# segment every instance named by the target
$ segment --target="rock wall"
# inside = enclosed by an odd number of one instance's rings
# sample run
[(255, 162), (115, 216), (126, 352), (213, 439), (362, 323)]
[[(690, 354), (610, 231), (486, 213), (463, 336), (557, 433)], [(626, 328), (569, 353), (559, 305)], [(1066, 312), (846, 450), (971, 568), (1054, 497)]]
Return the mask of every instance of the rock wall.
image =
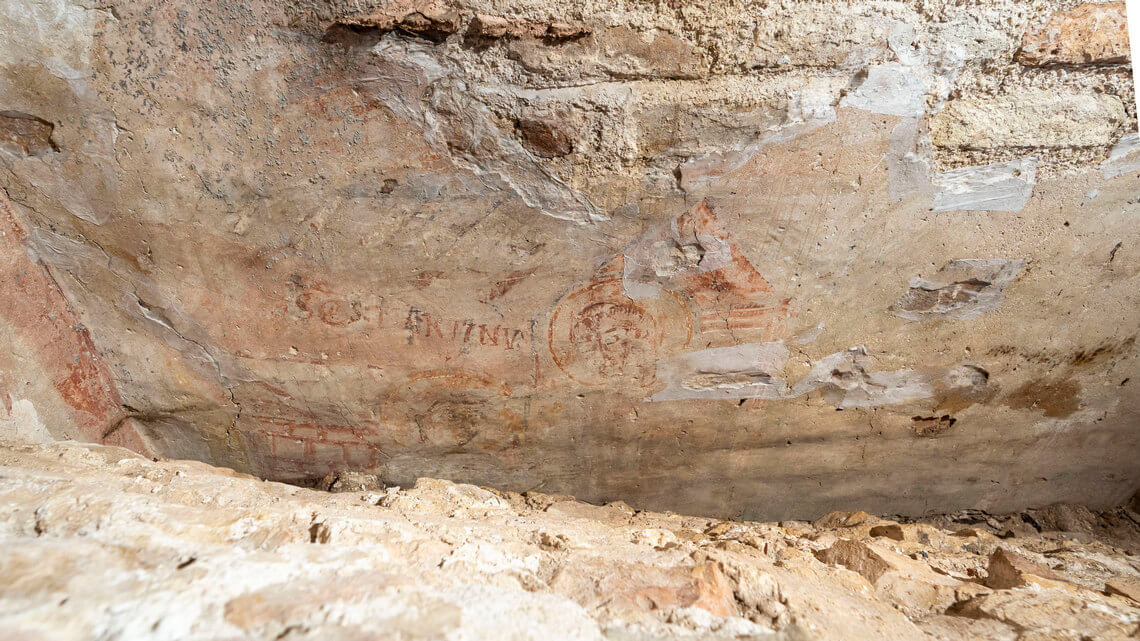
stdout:
[(539, 2), (520, 0), (137, 1), (12, 0), (0, 7), (0, 269), (0, 429), (13, 434), (112, 442), (157, 456), (207, 461), (277, 480), (300, 481), (347, 469), (366, 470), (403, 485), (425, 476), (712, 515), (811, 517), (854, 502), (876, 511), (913, 514), (971, 506), (1003, 511), (1060, 500), (1116, 505), (1140, 484), (1137, 376), (1140, 150), (1122, 2), (1019, 1)]

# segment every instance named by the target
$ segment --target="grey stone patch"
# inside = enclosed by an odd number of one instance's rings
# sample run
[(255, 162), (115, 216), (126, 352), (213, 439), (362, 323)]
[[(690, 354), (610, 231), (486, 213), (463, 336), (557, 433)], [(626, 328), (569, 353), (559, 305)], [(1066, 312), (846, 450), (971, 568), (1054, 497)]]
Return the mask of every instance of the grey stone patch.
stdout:
[(1111, 150), (1109, 157), (1100, 167), (1102, 175), (1105, 179), (1112, 179), (1133, 172), (1140, 171), (1140, 133), (1131, 133), (1122, 137)]
[(839, 408), (868, 407), (893, 404), (928, 398), (934, 395), (934, 389), (925, 374), (911, 370), (868, 372), (872, 360), (862, 345), (829, 355), (815, 362), (806, 376), (794, 385), (790, 393), (791, 398), (819, 391), (827, 403)]
[(1004, 299), (1003, 289), (1025, 268), (1026, 260), (988, 259), (962, 259), (952, 261), (944, 266), (929, 279), (913, 278), (907, 290), (890, 309), (894, 315), (911, 320), (920, 321), (949, 319), (970, 320), (998, 308)]
[(906, 67), (898, 63), (890, 62), (869, 68), (867, 77), (855, 91), (843, 98), (839, 105), (877, 113), (907, 117), (920, 116), (925, 110), (925, 81)]
[(707, 349), (680, 355), (658, 362), (657, 378), (667, 382), (666, 388), (653, 395), (649, 400), (660, 401), (691, 399), (744, 399), (751, 398), (778, 399), (787, 397), (788, 390), (786, 381), (777, 375), (783, 368), (789, 354), (788, 349), (780, 342), (742, 344), (730, 347)]
[(1025, 158), (1014, 161), (962, 168), (937, 174), (933, 180), (937, 188), (932, 208), (936, 212), (963, 210), (986, 211), (1019, 211), (1024, 208), (1033, 192), (1037, 162), (1037, 158)]

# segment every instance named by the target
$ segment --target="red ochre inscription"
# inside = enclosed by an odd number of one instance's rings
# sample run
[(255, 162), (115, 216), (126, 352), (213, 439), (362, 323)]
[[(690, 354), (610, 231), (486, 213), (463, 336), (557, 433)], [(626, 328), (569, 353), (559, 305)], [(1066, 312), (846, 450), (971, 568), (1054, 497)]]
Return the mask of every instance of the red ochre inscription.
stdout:
[(695, 248), (697, 254), (723, 253), (707, 256), (717, 268), (703, 268), (704, 260), (660, 282), (662, 292), (655, 298), (632, 300), (624, 291), (625, 256), (621, 254), (601, 268), (589, 283), (563, 297), (556, 306), (549, 327), (549, 349), (556, 366), (572, 380), (592, 386), (616, 382), (651, 387), (655, 382), (656, 362), (686, 347), (692, 338), (694, 319), (705, 343), (725, 341), (726, 337), (709, 335), (727, 333), (733, 341), (776, 340), (784, 335), (789, 299), (781, 299), (732, 240), (708, 202), (703, 202), (674, 220), (670, 236), (678, 248)]
[[(15, 218), (8, 201), (0, 196), (0, 321), (9, 326), (37, 358), (39, 366), (48, 374), (80, 433), (90, 441), (103, 443), (105, 431), (117, 425), (124, 416), (119, 396), (109, 372), (99, 357), (87, 331), (82, 325), (46, 268), (32, 261), (23, 247), (26, 234)], [(140, 450), (144, 447), (136, 438), (123, 441), (124, 435), (117, 435), (122, 444)], [(7, 390), (0, 389), (0, 397), (8, 396)]]
[(680, 242), (698, 242), (701, 237), (715, 238), (728, 246), (730, 259), (726, 267), (705, 271), (690, 271), (677, 279), (677, 284), (689, 297), (699, 318), (702, 331), (735, 331), (752, 329), (761, 330), (761, 340), (777, 340), (782, 334), (790, 300), (777, 297), (768, 281), (755, 268), (736, 244), (731, 242), (730, 236), (708, 201), (702, 201), (694, 210), (679, 217), (675, 223)]
[(355, 329), (370, 326), (386, 329), (404, 329), (407, 344), (412, 345), (428, 340), (453, 344), (516, 350), (529, 340), (530, 331), (502, 324), (482, 323), (472, 319), (462, 319), (423, 309), (418, 306), (391, 302), (387, 304), (378, 296), (371, 294), (338, 294), (323, 285), (296, 278), (292, 285), (302, 290), (292, 298), (295, 319), (305, 321), (316, 320), (330, 327)]
[(441, 340), (448, 343), (498, 347), (507, 350), (517, 349), (528, 337), (528, 332), (499, 325), (492, 325), (466, 320), (449, 319), (412, 307), (408, 311), (404, 327), (409, 331), (409, 342), (413, 342), (416, 338)]
[(689, 342), (692, 332), (689, 316), (680, 297), (670, 292), (654, 300), (634, 301), (625, 295), (621, 279), (604, 277), (615, 270), (620, 274), (621, 257), (602, 270), (594, 281), (563, 298), (557, 305), (550, 321), (549, 348), (556, 365), (573, 380), (587, 385), (598, 385), (611, 381), (624, 381), (647, 388), (655, 382), (656, 363), (666, 346), (683, 346)]

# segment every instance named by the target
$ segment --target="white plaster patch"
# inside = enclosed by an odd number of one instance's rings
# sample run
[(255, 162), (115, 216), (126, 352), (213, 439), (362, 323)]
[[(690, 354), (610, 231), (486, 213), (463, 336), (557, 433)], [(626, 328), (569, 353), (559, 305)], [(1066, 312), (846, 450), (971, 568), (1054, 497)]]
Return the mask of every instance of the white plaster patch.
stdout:
[(758, 152), (768, 146), (789, 141), (818, 129), (835, 121), (835, 109), (826, 110), (810, 107), (808, 113), (817, 114), (809, 120), (796, 121), (773, 128), (761, 135), (758, 141), (739, 150), (709, 154), (691, 159), (680, 165), (678, 169), (680, 175), (679, 184), (682, 190), (690, 194), (694, 194), (708, 187), (726, 175), (744, 166)]
[(722, 269), (732, 264), (732, 249), (727, 241), (712, 234), (700, 233), (693, 237), (682, 237), (675, 217), (667, 227), (663, 225), (652, 228), (633, 243), (624, 251), (623, 290), (633, 300), (656, 298), (666, 286), (681, 274), (700, 273)]
[(818, 339), (824, 328), (824, 323), (820, 322), (815, 327), (801, 331), (794, 335), (792, 339), (796, 344), (806, 344), (811, 343)]
[(687, 193), (694, 193), (745, 165), (755, 152), (749, 150), (743, 150), (703, 155), (689, 160), (681, 164), (678, 170), (680, 175), (679, 184), (680, 188)]
[(1122, 137), (1112, 149), (1108, 159), (1100, 167), (1104, 179), (1111, 179), (1140, 170), (1140, 133), (1131, 133)]
[(810, 371), (790, 389), (784, 378), (778, 376), (787, 360), (789, 352), (782, 342), (744, 344), (731, 347), (706, 349), (663, 360), (658, 364), (657, 377), (666, 382), (666, 387), (646, 400), (663, 401), (690, 399), (740, 399), (757, 398), (773, 400), (790, 399), (820, 391), (826, 402), (840, 408), (881, 406), (929, 398), (935, 394), (932, 380), (953, 378), (960, 366), (932, 374), (909, 370), (870, 372), (871, 359), (862, 345), (826, 356), (813, 363)]
[(787, 114), (790, 123), (823, 122), (832, 122), (836, 119), (835, 104), (835, 99), (830, 89), (814, 86), (810, 86), (801, 90), (790, 92)]
[(95, 247), (40, 227), (32, 227), (28, 233), (27, 251), (32, 259), (54, 267), (80, 271), (93, 265), (108, 264), (109, 260), (108, 256)]
[(828, 85), (820, 84), (808, 86), (800, 90), (790, 92), (787, 110), (787, 121), (762, 133), (756, 141), (740, 149), (703, 155), (682, 163), (678, 169), (680, 175), (679, 185), (686, 193), (694, 194), (708, 187), (726, 175), (742, 167), (761, 150), (771, 145), (783, 143), (809, 133), (836, 121), (836, 90)]
[(0, 440), (7, 441), (26, 441), (46, 443), (54, 440), (41, 420), (32, 402), (26, 399), (20, 399), (12, 400), (6, 396), (8, 403), (0, 402)]
[(899, 298), (890, 309), (894, 315), (911, 320), (920, 321), (946, 319), (971, 320), (997, 308), (1004, 300), (1003, 290), (1024, 268), (1028, 261), (1001, 259), (960, 259), (949, 262), (928, 279), (914, 277), (909, 284), (910, 289)]
[(962, 168), (941, 173), (935, 176), (934, 182), (938, 189), (935, 195), (932, 211), (936, 212), (962, 210), (989, 211), (1019, 211), (1024, 208), (1033, 192), (1037, 162), (1036, 158), (1026, 158), (1009, 162)]
[(46, 66), (55, 76), (71, 81), (79, 81), (87, 75), (93, 38), (94, 24), (93, 10), (67, 0), (6, 0), (0, 4), (0, 65), (32, 64)]
[(907, 117), (920, 116), (925, 110), (925, 81), (902, 64), (892, 62), (871, 67), (866, 78), (855, 91), (843, 98), (840, 105), (877, 113)]
[(1104, 408), (1088, 408), (1075, 412), (1067, 417), (1044, 418), (1033, 423), (1032, 428), (1035, 434), (1040, 436), (1061, 434), (1076, 429), (1096, 424), (1104, 416)]
[(824, 357), (814, 363), (809, 373), (793, 387), (790, 396), (795, 397), (821, 390), (826, 401), (839, 408), (866, 407), (891, 404), (932, 397), (935, 392), (924, 374), (911, 370), (868, 372), (872, 361), (862, 345)]
[(377, 84), (375, 97), (399, 115), (423, 126), (428, 142), (448, 155), (458, 164), (498, 187), (513, 191), (526, 204), (547, 216), (584, 225), (608, 220), (608, 216), (594, 205), (586, 195), (566, 184), (529, 153), (515, 137), (501, 130), (487, 106), (472, 95), (483, 95), (489, 100), (495, 100), (496, 89), (468, 85), (451, 62), (447, 68), (432, 58), (427, 44), (385, 41), (373, 47), (372, 52), (383, 62), (401, 71)]
[(742, 344), (730, 347), (706, 349), (666, 359), (658, 363), (657, 375), (659, 379), (668, 381), (667, 387), (651, 397), (651, 401), (661, 401), (687, 399), (737, 399), (752, 398), (779, 399), (787, 396), (787, 382), (775, 374), (782, 370), (789, 354), (788, 349), (780, 342)]
[[(21, 80), (11, 81), (8, 74), (0, 74), (0, 95), (5, 99), (0, 109), (23, 112), (59, 125), (52, 131), (52, 141), (67, 150), (66, 154), (48, 153), (20, 159), (12, 165), (16, 174), (55, 200), (77, 218), (98, 225), (108, 222), (114, 207), (110, 198), (119, 190), (115, 145), (118, 130), (113, 114), (104, 113), (105, 107), (87, 86), (95, 25), (95, 9), (66, 0), (7, 0), (0, 3), (0, 68), (27, 68), (19, 72)], [(67, 82), (83, 112), (77, 123), (66, 115), (76, 107), (65, 104), (42, 105), (36, 93), (27, 86), (30, 81), (23, 79), (27, 73), (55, 76)], [(82, 171), (91, 176), (96, 189), (76, 189), (73, 172), (80, 163), (84, 164)]]
[(934, 193), (934, 186), (931, 181), (930, 145), (928, 137), (920, 135), (921, 119), (917, 117), (909, 117), (903, 119), (893, 128), (889, 137), (889, 148), (886, 157), (888, 172), (888, 190), (892, 201), (897, 202), (913, 196), (928, 195)]

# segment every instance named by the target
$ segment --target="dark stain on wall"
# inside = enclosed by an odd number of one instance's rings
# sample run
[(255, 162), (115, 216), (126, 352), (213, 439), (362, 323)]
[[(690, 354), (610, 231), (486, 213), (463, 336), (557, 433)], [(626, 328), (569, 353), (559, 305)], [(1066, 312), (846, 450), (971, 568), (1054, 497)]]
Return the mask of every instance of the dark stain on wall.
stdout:
[(1079, 394), (1081, 390), (1080, 385), (1071, 380), (1064, 379), (1055, 381), (1038, 380), (1029, 382), (1012, 391), (1003, 401), (1004, 405), (1016, 409), (1026, 409), (1043, 411), (1046, 417), (1059, 418), (1070, 416), (1078, 410), (1080, 406)]

